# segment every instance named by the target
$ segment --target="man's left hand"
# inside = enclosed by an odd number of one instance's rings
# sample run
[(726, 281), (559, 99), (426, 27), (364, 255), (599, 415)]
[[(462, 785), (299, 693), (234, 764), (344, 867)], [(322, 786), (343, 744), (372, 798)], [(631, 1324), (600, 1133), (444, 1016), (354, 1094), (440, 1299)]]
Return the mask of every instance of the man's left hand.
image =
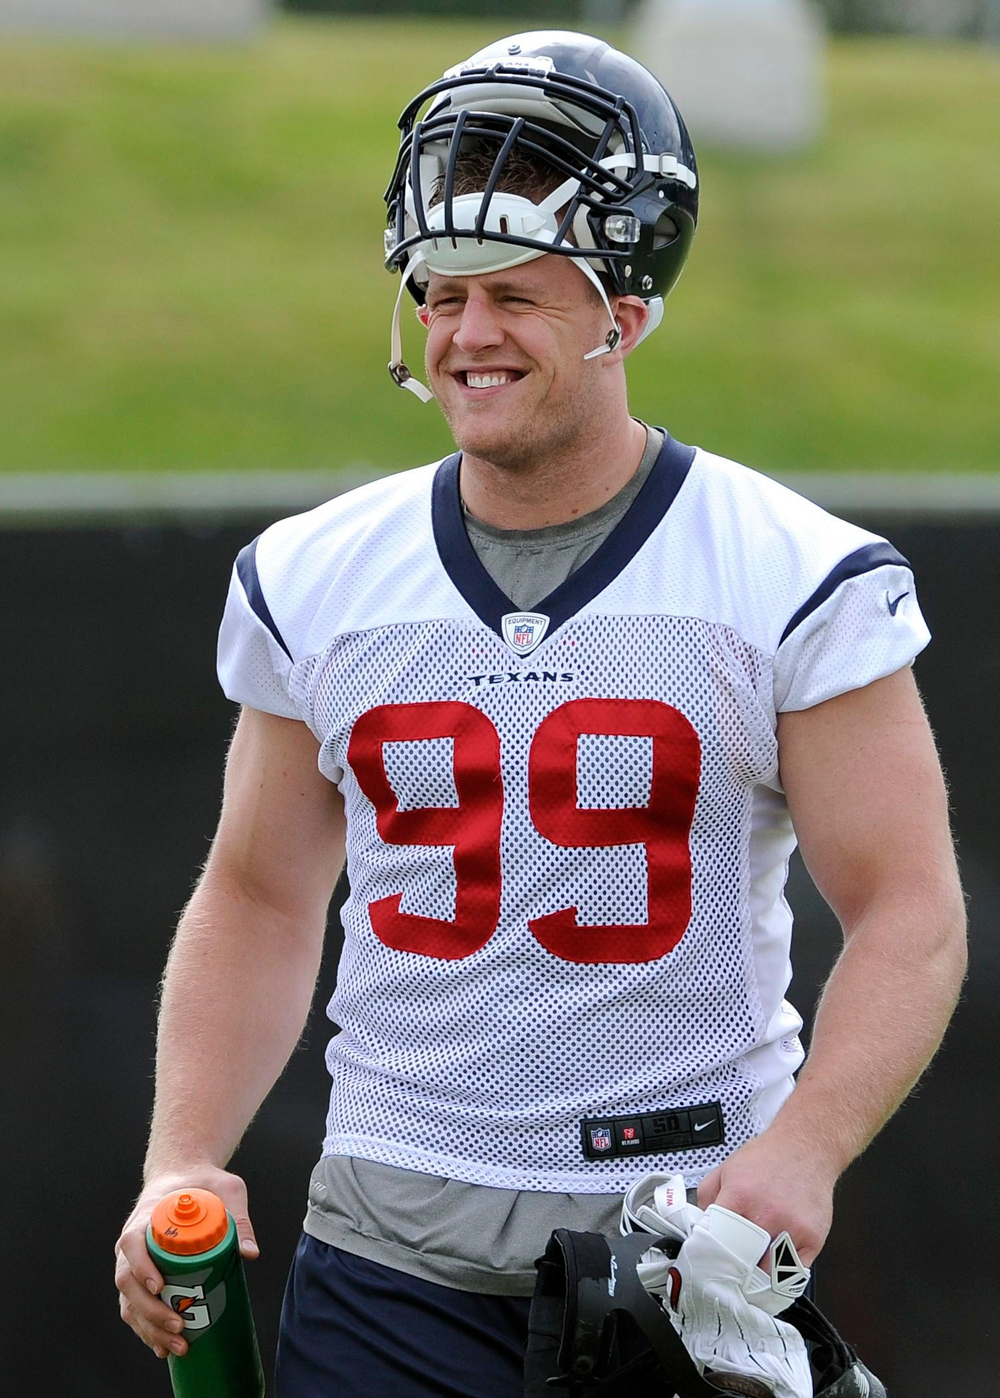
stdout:
[(796, 1149), (785, 1140), (771, 1139), (768, 1131), (736, 1150), (723, 1164), (709, 1173), (699, 1186), (698, 1203), (703, 1209), (714, 1203), (744, 1217), (764, 1228), (772, 1238), (787, 1230), (805, 1266), (811, 1266), (826, 1240), (832, 1222), (834, 1185), (838, 1174), (814, 1150)]

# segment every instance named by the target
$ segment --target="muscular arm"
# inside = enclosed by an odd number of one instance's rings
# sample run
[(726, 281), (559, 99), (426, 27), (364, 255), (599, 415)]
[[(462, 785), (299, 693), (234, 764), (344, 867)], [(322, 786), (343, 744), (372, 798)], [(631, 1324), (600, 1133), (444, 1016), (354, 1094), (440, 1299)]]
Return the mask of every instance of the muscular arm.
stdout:
[(902, 1102), (936, 1051), (955, 1006), (966, 964), (964, 907), (950, 839), (944, 784), (930, 731), (909, 669), (806, 710), (782, 715), (778, 727), (781, 775), (803, 856), (814, 880), (842, 924), (845, 941), (817, 1011), (809, 1056), (794, 1091), (766, 1132), (737, 1152), (702, 1183), (701, 1203), (717, 1202), (753, 1218), (773, 1235), (787, 1227), (807, 1263), (820, 1251), (831, 1221), (833, 1184)]
[(145, 1170), (147, 1178), (198, 1159), (224, 1166), (294, 1048), (308, 1013), (321, 955), (327, 906), (343, 860), (343, 835), (338, 792), (316, 769), (317, 741), (303, 724), (244, 709), (229, 753), (221, 818), (205, 871), (178, 927), (164, 975), (158, 1030), (155, 1104)]
[(162, 1281), (145, 1252), (144, 1231), (153, 1202), (175, 1187), (201, 1184), (221, 1193), (240, 1225), (241, 1237), (253, 1247), (242, 1183), (223, 1170), (245, 1129), (284, 1067), (301, 1034), (310, 1005), (321, 956), (327, 907), (344, 857), (343, 813), (338, 791), (316, 770), (317, 740), (303, 724), (245, 708), (228, 756), (221, 820), (204, 872), (178, 927), (165, 970), (158, 1027), (155, 1104), (144, 1172), (145, 1189), (119, 1241), (118, 1283), (128, 1321), (159, 1352), (169, 1340), (167, 1308), (141, 1291)]

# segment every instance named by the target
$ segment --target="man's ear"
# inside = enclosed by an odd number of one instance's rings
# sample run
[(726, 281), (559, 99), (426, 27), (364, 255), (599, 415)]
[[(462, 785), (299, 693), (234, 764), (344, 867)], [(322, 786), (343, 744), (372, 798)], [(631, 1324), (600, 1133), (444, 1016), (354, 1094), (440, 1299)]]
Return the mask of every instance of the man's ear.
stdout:
[(630, 295), (612, 298), (611, 305), (614, 317), (621, 330), (621, 340), (615, 352), (609, 358), (625, 358), (636, 345), (646, 326), (649, 315), (648, 307), (640, 297)]
[(425, 303), (416, 308), (416, 317), (425, 328), (429, 325), (430, 314), (429, 309)]

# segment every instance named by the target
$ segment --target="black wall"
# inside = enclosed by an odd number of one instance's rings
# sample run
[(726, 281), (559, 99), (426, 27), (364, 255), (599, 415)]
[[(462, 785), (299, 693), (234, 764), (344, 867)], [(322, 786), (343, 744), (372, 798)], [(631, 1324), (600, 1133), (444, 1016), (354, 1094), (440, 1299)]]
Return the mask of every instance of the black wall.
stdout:
[[(0, 1369), (11, 1393), (79, 1398), (168, 1398), (168, 1375), (118, 1321), (111, 1248), (138, 1186), (152, 1088), (154, 995), (171, 932), (214, 829), (224, 751), (234, 714), (213, 679), (215, 635), (232, 558), (267, 520), (218, 529), (146, 528), (6, 532), (0, 536), (3, 774), (0, 784), (0, 1025), (3, 1138), (0, 1229), (5, 1303), (0, 1309)], [(972, 902), (972, 968), (967, 993), (942, 1055), (919, 1092), (842, 1182), (833, 1234), (821, 1261), (820, 1299), (900, 1398), (985, 1398), (996, 1393), (997, 1211), (993, 1181), (1000, 1158), (996, 1109), (998, 953), (994, 930), (1000, 899), (996, 802), (1000, 526), (933, 526), (860, 519), (889, 534), (914, 563), (934, 641), (917, 668), (950, 777), (964, 874)], [(263, 1257), (251, 1267), (251, 1286), (265, 1360), (271, 1361), (284, 1274), (298, 1233), (309, 1171), (322, 1138), (327, 1082), (322, 1053), (327, 1033), (323, 1010), (336, 970), (337, 939), (332, 933), (307, 1039), (253, 1127), (234, 1164), (247, 1178)], [(799, 868), (791, 892), (799, 915), (794, 1000), (806, 1011), (836, 950), (838, 930)]]

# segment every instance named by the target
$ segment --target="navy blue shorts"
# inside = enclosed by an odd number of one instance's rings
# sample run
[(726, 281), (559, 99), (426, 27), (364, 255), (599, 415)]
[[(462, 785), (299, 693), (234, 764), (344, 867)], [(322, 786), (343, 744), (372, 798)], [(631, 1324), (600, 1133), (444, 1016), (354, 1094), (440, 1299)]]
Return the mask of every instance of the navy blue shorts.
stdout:
[(530, 1299), (461, 1291), (435, 1284), (353, 1255), (303, 1234), (294, 1258), (284, 1298), (276, 1364), (276, 1398), (522, 1398), (524, 1358)]

